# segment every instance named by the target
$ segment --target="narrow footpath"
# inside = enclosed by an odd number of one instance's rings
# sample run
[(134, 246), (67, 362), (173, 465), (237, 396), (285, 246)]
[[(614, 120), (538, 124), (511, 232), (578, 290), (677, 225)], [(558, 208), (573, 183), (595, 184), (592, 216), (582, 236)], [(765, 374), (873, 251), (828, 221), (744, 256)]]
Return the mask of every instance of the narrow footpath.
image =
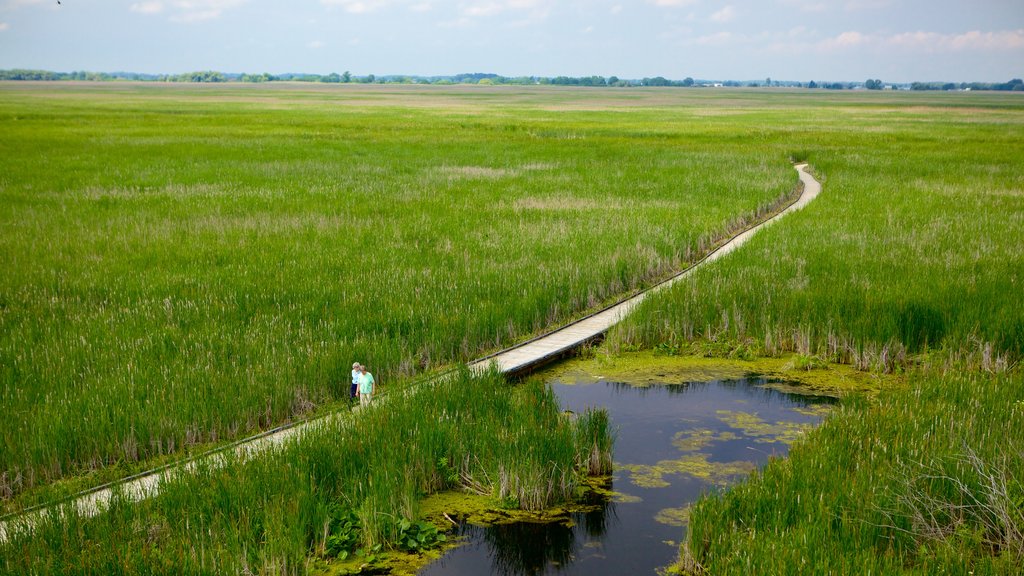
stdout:
[[(549, 333), (470, 363), (470, 370), (484, 370), (495, 364), (501, 372), (510, 375), (521, 374), (550, 361), (602, 336), (650, 294), (664, 289), (688, 276), (694, 270), (712, 262), (735, 250), (749, 240), (755, 233), (791, 212), (803, 208), (821, 192), (821, 185), (806, 170), (807, 164), (797, 164), (795, 168), (803, 185), (802, 193), (798, 199), (774, 216), (738, 234), (693, 265), (659, 284), (626, 300)], [(219, 467), (231, 456), (247, 458), (279, 445), (308, 431), (331, 422), (347, 412), (339, 412), (324, 417), (281, 427), (190, 459), (85, 492), (65, 502), (34, 509), (0, 523), (0, 544), (6, 543), (9, 533), (30, 529), (51, 513), (64, 514), (73, 509), (83, 518), (95, 515), (108, 508), (114, 497), (133, 502), (154, 496), (159, 492), (161, 483), (180, 474), (188, 474), (199, 465)]]

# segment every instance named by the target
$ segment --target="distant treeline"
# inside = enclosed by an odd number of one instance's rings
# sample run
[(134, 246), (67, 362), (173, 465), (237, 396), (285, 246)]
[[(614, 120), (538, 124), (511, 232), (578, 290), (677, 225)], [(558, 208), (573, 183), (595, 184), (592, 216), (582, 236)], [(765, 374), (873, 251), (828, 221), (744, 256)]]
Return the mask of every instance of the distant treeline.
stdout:
[[(693, 86), (698, 84), (692, 77), (677, 81), (660, 77), (625, 80), (612, 76), (607, 78), (600, 76), (570, 77), (565, 76), (551, 77), (526, 76), (516, 77), (506, 77), (495, 74), (477, 73), (427, 77), (403, 75), (376, 76), (372, 74), (357, 77), (348, 72), (322, 75), (297, 73), (273, 74), (235, 74), (212, 71), (199, 71), (180, 74), (148, 74), (121, 72), (56, 72), (41, 70), (12, 69), (0, 71), (0, 80), (49, 81), (114, 81), (118, 80), (164, 82), (192, 82), (197, 83), (294, 81), (302, 82), (341, 83), (435, 84), (532, 85), (601, 86)], [(739, 86), (740, 82), (729, 84)]]
[(1024, 82), (1020, 79), (1013, 79), (1008, 82), (1002, 83), (959, 83), (925, 82), (913, 82), (910, 86), (910, 90), (981, 90), (1004, 91), (1024, 91)]
[(670, 87), (799, 87), (838, 90), (867, 89), (871, 90), (896, 89), (925, 90), (975, 90), (1024, 91), (1024, 83), (1020, 78), (1003, 83), (965, 83), (915, 82), (907, 84), (885, 84), (879, 79), (869, 79), (863, 82), (820, 82), (774, 81), (770, 78), (760, 81), (722, 81), (696, 80), (690, 77), (680, 80), (671, 80), (660, 76), (640, 79), (621, 79), (616, 76), (549, 77), (535, 76), (508, 77), (489, 73), (470, 73), (447, 76), (375, 75), (356, 76), (347, 71), (343, 73), (317, 74), (293, 73), (276, 74), (225, 73), (214, 71), (200, 71), (177, 74), (153, 74), (122, 72), (56, 72), (41, 70), (12, 69), (0, 71), (0, 81), (135, 81), (158, 82), (209, 83), (240, 82), (253, 83), (280, 81), (330, 83), (394, 84), (427, 84), (442, 85), (465, 84), (494, 85), (554, 85), (596, 87), (638, 87), (643, 86)]

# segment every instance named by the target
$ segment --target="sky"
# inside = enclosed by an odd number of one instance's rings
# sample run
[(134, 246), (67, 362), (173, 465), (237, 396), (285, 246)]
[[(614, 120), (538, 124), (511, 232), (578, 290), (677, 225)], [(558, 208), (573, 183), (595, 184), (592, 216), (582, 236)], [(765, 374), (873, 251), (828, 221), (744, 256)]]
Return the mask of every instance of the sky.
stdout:
[(61, 0), (0, 0), (0, 68), (175, 73), (203, 70), (278, 74), (284, 72), (431, 75), (483, 72), (512, 76), (616, 76), (629, 79), (660, 76), (672, 79), (738, 80), (859, 81), (874, 77), (887, 82), (933, 81), (1000, 82), (1024, 76), (1024, 0), (585, 0)]

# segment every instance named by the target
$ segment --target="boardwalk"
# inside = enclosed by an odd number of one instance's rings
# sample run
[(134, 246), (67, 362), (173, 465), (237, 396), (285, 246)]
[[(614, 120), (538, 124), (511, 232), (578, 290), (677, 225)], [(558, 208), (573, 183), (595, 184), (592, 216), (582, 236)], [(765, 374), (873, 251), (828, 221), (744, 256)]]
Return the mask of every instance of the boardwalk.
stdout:
[[(742, 245), (760, 229), (776, 221), (789, 212), (802, 208), (821, 192), (820, 184), (806, 172), (806, 164), (796, 165), (804, 191), (795, 202), (775, 216), (737, 235), (694, 265), (684, 271), (640, 294), (550, 333), (471, 363), (470, 369), (481, 370), (495, 364), (505, 374), (520, 374), (543, 364), (601, 336), (650, 294), (663, 289), (684, 278), (694, 270), (718, 259)], [(307, 431), (337, 418), (338, 414), (279, 428), (238, 442), (204, 456), (139, 475), (112, 485), (92, 490), (65, 503), (83, 516), (92, 516), (107, 508), (116, 495), (128, 501), (136, 501), (153, 496), (159, 492), (160, 483), (176, 475), (190, 473), (200, 462), (204, 465), (215, 467), (227, 460), (227, 455), (231, 453), (243, 458), (265, 451)], [(0, 544), (6, 542), (9, 533), (15, 526), (28, 530), (52, 511), (58, 514), (64, 513), (56, 505), (49, 508), (37, 509), (0, 524)]]
[(650, 294), (666, 288), (685, 278), (694, 270), (716, 260), (733, 251), (750, 239), (757, 231), (781, 218), (786, 214), (804, 207), (820, 193), (820, 184), (806, 170), (807, 164), (800, 164), (795, 167), (804, 186), (801, 196), (792, 204), (772, 218), (737, 235), (691, 267), (648, 290), (588, 317), (542, 336), (472, 363), (469, 367), (479, 370), (495, 363), (503, 373), (516, 374), (528, 371), (600, 337)]

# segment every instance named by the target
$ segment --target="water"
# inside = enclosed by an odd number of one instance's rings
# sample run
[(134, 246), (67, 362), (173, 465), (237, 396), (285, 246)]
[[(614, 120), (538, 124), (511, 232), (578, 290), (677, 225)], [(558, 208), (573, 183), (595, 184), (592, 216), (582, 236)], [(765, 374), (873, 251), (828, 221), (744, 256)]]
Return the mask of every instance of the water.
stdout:
[(564, 408), (581, 413), (586, 407), (606, 407), (618, 434), (614, 450), (613, 498), (597, 500), (594, 512), (574, 514), (570, 522), (545, 524), (521, 523), (488, 527), (462, 526), (460, 532), (468, 542), (422, 570), (421, 576), (494, 574), (511, 575), (561, 574), (594, 576), (628, 574), (653, 574), (677, 559), (679, 543), (685, 539), (686, 506), (696, 501), (702, 493), (738, 481), (773, 455), (785, 455), (791, 442), (820, 421), (832, 400), (786, 393), (765, 386), (764, 380), (741, 380), (639, 387), (601, 380), (577, 381), (570, 385), (557, 380), (551, 383)]

